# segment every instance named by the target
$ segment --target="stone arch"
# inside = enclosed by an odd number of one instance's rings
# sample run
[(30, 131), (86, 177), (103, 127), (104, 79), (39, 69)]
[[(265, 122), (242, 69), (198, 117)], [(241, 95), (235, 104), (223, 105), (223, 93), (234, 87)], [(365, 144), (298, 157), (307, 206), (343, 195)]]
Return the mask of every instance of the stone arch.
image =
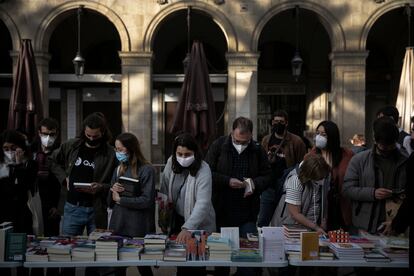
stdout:
[(6, 26), (10, 34), (12, 42), (12, 48), (17, 51), (20, 47), (21, 36), (15, 23), (11, 17), (1, 8), (0, 9), (0, 18)]
[(251, 47), (252, 51), (258, 51), (258, 45), (260, 36), (264, 28), (269, 21), (276, 15), (286, 10), (295, 8), (296, 4), (302, 9), (306, 9), (315, 13), (320, 16), (321, 20), (320, 21), (329, 35), (331, 42), (331, 47), (332, 51), (342, 51), (346, 49), (346, 42), (344, 33), (342, 28), (337, 19), (326, 9), (319, 4), (300, 1), (289, 1), (289, 2), (278, 5), (274, 7), (264, 14), (254, 29), (251, 43)]
[(35, 38), (35, 51), (42, 51), (47, 52), (50, 38), (55, 28), (66, 16), (60, 16), (65, 12), (75, 9), (82, 5), (87, 9), (93, 10), (101, 14), (107, 18), (115, 27), (120, 37), (121, 43), (121, 51), (130, 51), (131, 47), (131, 44), (129, 35), (125, 25), (119, 16), (112, 10), (104, 5), (97, 2), (83, 1), (75, 1), (59, 5), (54, 9), (43, 19), (37, 32)]
[[(381, 6), (371, 15), (363, 26), (360, 38), (359, 45), (360, 50), (365, 50), (368, 36), (371, 29), (377, 20), (382, 16), (388, 12), (395, 9), (403, 7), (407, 4), (407, 3), (408, 2), (395, 0), (396, 1), (394, 1), (390, 3), (387, 2), (386, 4)], [(410, 7), (414, 7), (414, 3), (410, 2)]]
[(193, 9), (203, 11), (211, 15), (213, 20), (219, 27), (222, 31), (227, 41), (228, 48), (228, 52), (236, 52), (238, 48), (238, 43), (236, 33), (232, 25), (225, 15), (216, 9), (213, 9), (210, 5), (200, 2), (195, 2), (190, 4), (184, 2), (180, 2), (171, 5), (158, 13), (153, 18), (149, 23), (144, 34), (142, 47), (144, 52), (152, 51), (152, 43), (156, 35), (157, 30), (161, 23), (166, 17), (179, 10), (186, 9), (189, 5)]

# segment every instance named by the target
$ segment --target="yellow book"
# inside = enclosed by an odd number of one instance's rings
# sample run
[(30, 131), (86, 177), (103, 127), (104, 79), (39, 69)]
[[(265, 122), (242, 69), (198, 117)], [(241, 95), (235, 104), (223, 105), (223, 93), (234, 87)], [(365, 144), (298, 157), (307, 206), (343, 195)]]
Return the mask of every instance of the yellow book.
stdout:
[(318, 260), (319, 256), (319, 234), (316, 232), (302, 232), (301, 234), (300, 232), (301, 244), (301, 251), (300, 258), (302, 261), (305, 260)]

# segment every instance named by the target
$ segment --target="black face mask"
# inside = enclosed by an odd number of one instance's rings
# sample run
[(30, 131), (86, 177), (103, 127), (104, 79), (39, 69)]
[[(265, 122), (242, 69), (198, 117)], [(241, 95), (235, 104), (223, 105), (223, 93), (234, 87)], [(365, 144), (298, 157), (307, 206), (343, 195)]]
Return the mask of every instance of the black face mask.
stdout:
[(277, 123), (273, 125), (272, 126), (272, 133), (275, 133), (279, 135), (283, 135), (285, 131), (286, 127), (286, 125), (285, 124)]
[(92, 140), (88, 139), (86, 141), (87, 144), (92, 147), (95, 147), (101, 144), (103, 140), (103, 139), (101, 136), (100, 138)]
[(410, 142), (411, 149), (414, 149), (414, 139), (411, 139)]

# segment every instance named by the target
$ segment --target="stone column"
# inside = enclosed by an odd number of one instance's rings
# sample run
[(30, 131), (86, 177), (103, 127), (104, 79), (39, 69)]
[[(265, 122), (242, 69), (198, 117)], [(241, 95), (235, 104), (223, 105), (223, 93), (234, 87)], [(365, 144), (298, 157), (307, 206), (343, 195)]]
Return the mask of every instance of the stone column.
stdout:
[(151, 61), (153, 56), (151, 52), (118, 52), (122, 62), (122, 117), (123, 131), (134, 133), (139, 139), (142, 151), (145, 157), (149, 160), (151, 159), (151, 126), (152, 120), (151, 89), (152, 85), (151, 80)]
[(356, 133), (365, 133), (365, 73), (366, 59), (368, 55), (368, 51), (349, 51), (345, 52), (334, 52), (330, 54), (332, 70), (332, 82), (331, 93), (329, 97), (331, 104), (331, 118), (338, 126), (340, 132), (342, 144), (349, 144), (349, 139)]
[(49, 93), (48, 95), (49, 89), (49, 62), (51, 58), (50, 54), (46, 52), (35, 52), (34, 54), (36, 62), (36, 64), (38, 75), (40, 89), (43, 107), (43, 116), (48, 118), (49, 114)]
[(232, 129), (232, 124), (235, 118), (242, 116), (246, 117), (252, 120), (254, 126), (253, 133), (253, 137), (257, 138), (257, 73), (259, 53), (255, 52), (236, 52), (232, 53), (227, 53), (226, 56), (228, 63), (228, 86), (227, 109), (225, 129), (225, 133), (229, 133)]

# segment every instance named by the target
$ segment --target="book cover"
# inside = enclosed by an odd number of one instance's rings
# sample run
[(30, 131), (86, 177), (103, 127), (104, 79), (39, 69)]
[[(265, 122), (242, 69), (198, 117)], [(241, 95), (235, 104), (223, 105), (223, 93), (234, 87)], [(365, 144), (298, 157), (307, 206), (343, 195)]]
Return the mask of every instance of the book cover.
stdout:
[(6, 244), (7, 234), (12, 232), (13, 230), (13, 226), (9, 225), (5, 226), (1, 228), (0, 229), (0, 262), (3, 261), (5, 261), (6, 248)]
[(6, 247), (6, 260), (9, 261), (24, 261), (24, 259), (26, 251), (26, 241), (27, 237), (25, 233), (9, 233), (7, 234)]
[(119, 183), (123, 186), (125, 190), (121, 193), (119, 194), (122, 196), (131, 197), (135, 197), (140, 195), (140, 189), (139, 180), (137, 179), (127, 177), (123, 176), (120, 176), (118, 180)]
[(239, 228), (237, 227), (221, 227), (221, 237), (230, 239), (231, 247), (234, 250), (238, 250), (239, 248), (240, 241), (239, 240)]
[(302, 261), (307, 260), (317, 260), (319, 257), (319, 234), (316, 232), (303, 232), (300, 234), (301, 244), (301, 259)]

